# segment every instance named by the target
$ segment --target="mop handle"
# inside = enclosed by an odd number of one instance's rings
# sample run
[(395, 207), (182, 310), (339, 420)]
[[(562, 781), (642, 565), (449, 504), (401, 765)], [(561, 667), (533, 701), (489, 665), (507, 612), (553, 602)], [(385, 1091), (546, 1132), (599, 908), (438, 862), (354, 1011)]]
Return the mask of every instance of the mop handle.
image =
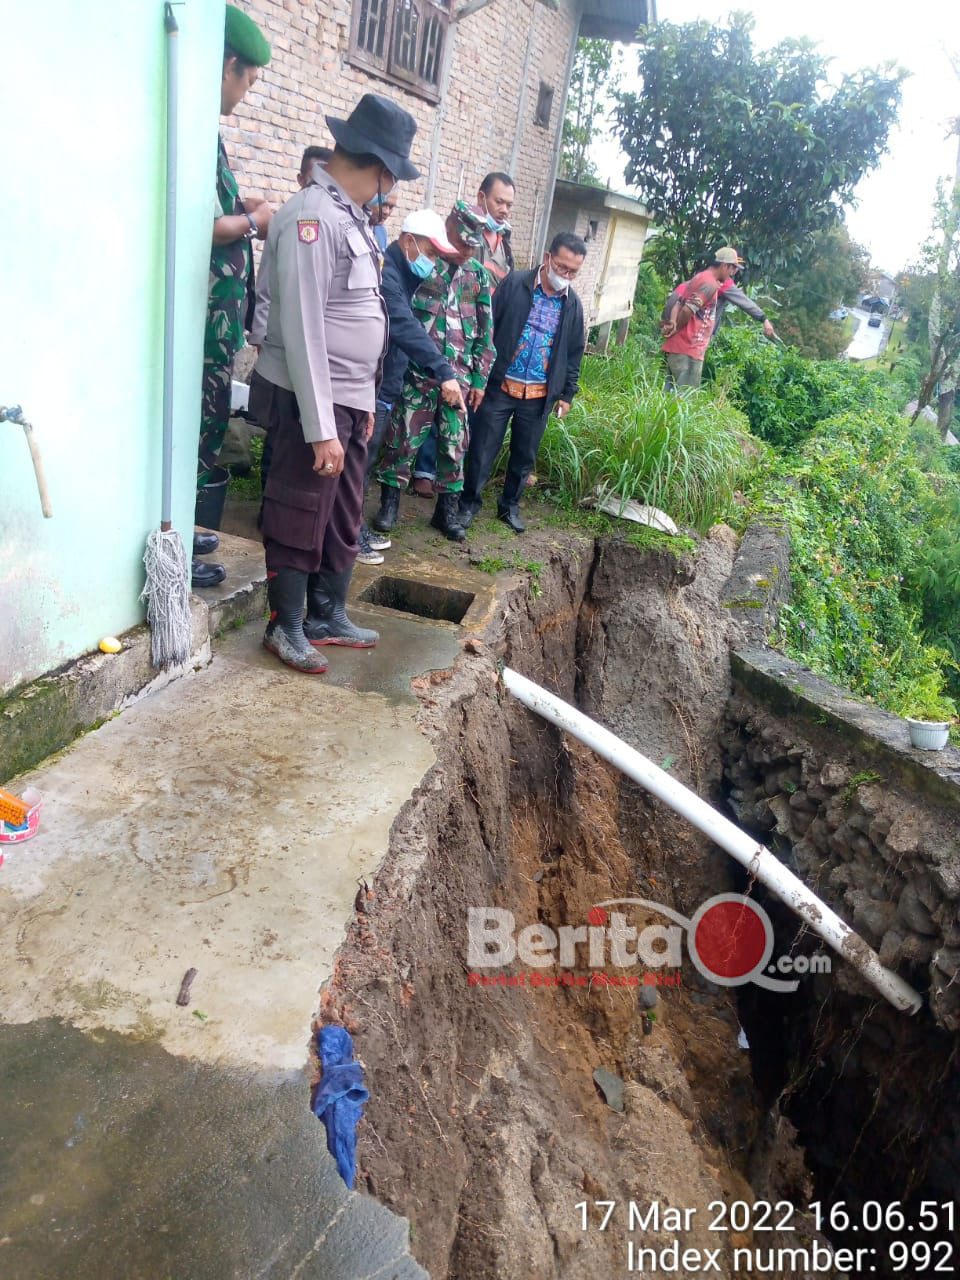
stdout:
[(166, 206), (165, 229), (165, 282), (163, 356), (162, 461), (161, 531), (169, 531), (172, 524), (173, 382), (174, 346), (174, 286), (176, 270), (177, 141), (178, 131), (178, 28), (170, 2), (164, 5), (164, 23), (167, 34), (168, 66), (168, 84), (166, 108)]

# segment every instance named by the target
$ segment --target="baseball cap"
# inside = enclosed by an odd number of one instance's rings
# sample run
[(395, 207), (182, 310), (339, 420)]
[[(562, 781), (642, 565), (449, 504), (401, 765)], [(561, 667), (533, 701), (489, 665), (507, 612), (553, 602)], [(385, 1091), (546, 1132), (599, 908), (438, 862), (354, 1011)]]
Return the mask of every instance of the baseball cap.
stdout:
[(714, 256), (715, 263), (730, 265), (743, 266), (743, 259), (739, 257), (736, 250), (731, 246), (725, 246), (718, 249)]
[(405, 219), (401, 228), (401, 233), (408, 233), (427, 239), (442, 253), (455, 254), (456, 250), (447, 238), (444, 220), (435, 211), (428, 209), (411, 212)]

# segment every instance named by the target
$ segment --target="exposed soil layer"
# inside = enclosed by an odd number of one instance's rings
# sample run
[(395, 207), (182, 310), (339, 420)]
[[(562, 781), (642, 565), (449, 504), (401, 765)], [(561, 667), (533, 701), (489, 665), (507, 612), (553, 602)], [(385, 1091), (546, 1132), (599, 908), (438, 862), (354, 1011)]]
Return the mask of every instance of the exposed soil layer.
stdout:
[[(717, 1251), (718, 1275), (748, 1275), (742, 1261), (733, 1271), (733, 1249), (751, 1245), (751, 1231), (710, 1230), (713, 1200), (810, 1199), (813, 1187), (789, 1125), (752, 1081), (750, 1057), (738, 1044), (739, 1016), (733, 994), (705, 982), (686, 962), (676, 971), (647, 958), (647, 969), (679, 981), (679, 986), (470, 986), (467, 927), (469, 909), (488, 906), (512, 911), (517, 925), (582, 926), (598, 902), (637, 896), (689, 916), (706, 897), (732, 888), (726, 857), (605, 764), (510, 699), (497, 679), (503, 661), (599, 718), (638, 749), (708, 796), (719, 794), (722, 768), (718, 731), (729, 694), (728, 614), (718, 602), (737, 548), (733, 533), (718, 528), (689, 560), (584, 538), (545, 554), (534, 590), (520, 582), (502, 596), (503, 609), (482, 640), (468, 640), (456, 665), (421, 682), (421, 723), (435, 745), (439, 762), (396, 820), (387, 858), (351, 927), (319, 1014), (354, 1029), (372, 1095), (360, 1140), (360, 1173), (367, 1190), (411, 1219), (413, 1252), (434, 1277), (599, 1277), (626, 1274), (629, 1244)], [(697, 1210), (680, 1231), (629, 1222), (629, 1203)], [(609, 1107), (592, 1079), (598, 1067), (625, 1081), (622, 1112)], [(763, 1245), (800, 1244), (812, 1234), (808, 1221), (797, 1219), (790, 1234), (763, 1236)], [(575, 964), (532, 969), (538, 975), (590, 973), (582, 950)], [(644, 907), (633, 922), (664, 925), (658, 912)], [(595, 1206), (598, 1201), (615, 1202), (604, 1231)], [(609, 973), (643, 975), (639, 962)], [(529, 975), (531, 966), (513, 962), (506, 972)]]

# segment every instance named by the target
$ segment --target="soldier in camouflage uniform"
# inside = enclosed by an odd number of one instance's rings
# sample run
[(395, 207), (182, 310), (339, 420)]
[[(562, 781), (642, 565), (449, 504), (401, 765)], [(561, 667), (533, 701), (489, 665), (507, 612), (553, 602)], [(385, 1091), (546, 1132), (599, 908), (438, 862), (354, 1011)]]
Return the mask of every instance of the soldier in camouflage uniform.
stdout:
[[(434, 274), (421, 285), (412, 301), (412, 310), (452, 366), (470, 409), (479, 407), (496, 353), (493, 343), (492, 298), (488, 274), (476, 255), (480, 244), (484, 215), (461, 199), (446, 220), (447, 235), (458, 252), (456, 259), (439, 260)], [(381, 506), (372, 523), (380, 532), (390, 531), (397, 519), (400, 492), (409, 485), (413, 460), (435, 423), (438, 432), (437, 505), (430, 523), (452, 540), (464, 541), (466, 534), (457, 517), (458, 498), (463, 486), (463, 462), (468, 444), (467, 413), (444, 402), (438, 381), (429, 378), (419, 366), (411, 364), (405, 377), (402, 394), (393, 411), (377, 476), (381, 486)]]
[[(207, 529), (219, 529), (229, 474), (217, 463), (230, 415), (233, 360), (244, 341), (244, 321), (253, 269), (251, 240), (265, 237), (272, 210), (259, 196), (242, 200), (221, 137), (218, 141), (215, 205), (204, 350), (200, 434), (198, 455), (196, 523)], [(221, 100), (221, 114), (230, 115), (256, 80), (259, 69), (269, 61), (271, 48), (254, 22), (238, 8), (227, 4)], [(222, 565), (211, 564), (195, 557), (215, 551), (219, 541), (213, 533), (195, 533), (192, 584), (196, 587), (215, 586), (227, 576)]]

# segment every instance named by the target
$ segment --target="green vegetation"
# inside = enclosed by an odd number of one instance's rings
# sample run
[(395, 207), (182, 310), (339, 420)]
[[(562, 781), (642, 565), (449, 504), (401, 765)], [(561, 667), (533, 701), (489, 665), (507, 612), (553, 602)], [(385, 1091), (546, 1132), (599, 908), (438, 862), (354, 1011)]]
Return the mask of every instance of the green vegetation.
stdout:
[(250, 451), (252, 463), (251, 471), (243, 475), (232, 475), (229, 484), (229, 492), (231, 496), (242, 500), (259, 502), (262, 496), (260, 478), (260, 469), (264, 445), (264, 437), (259, 435), (252, 435), (250, 442)]
[(840, 323), (829, 318), (829, 313), (842, 303), (852, 303), (859, 298), (867, 285), (869, 258), (867, 251), (853, 241), (843, 223), (812, 235), (808, 248), (787, 268), (777, 273), (778, 288), (768, 287), (777, 306), (777, 329), (784, 341), (795, 346), (799, 354), (821, 360), (835, 359), (845, 350), (853, 335), (856, 320), (850, 314)]
[(729, 515), (735, 494), (749, 468), (743, 445), (748, 433), (747, 420), (721, 395), (698, 393), (675, 395), (665, 389), (661, 368), (632, 342), (609, 358), (586, 360), (582, 373), (581, 392), (566, 420), (550, 419), (538, 460), (538, 474), (548, 496), (570, 511), (588, 500), (603, 500), (611, 496), (622, 502), (634, 499), (666, 510), (677, 523), (702, 531)]
[(943, 465), (937, 436), (912, 426), (889, 406), (844, 411), (815, 425), (797, 450), (781, 453), (755, 481), (750, 494), (750, 516), (785, 525), (791, 537), (793, 596), (781, 612), (779, 641), (791, 656), (860, 695), (900, 714), (919, 699), (944, 702), (955, 688), (954, 635), (960, 622), (960, 597), (945, 585), (949, 579), (960, 583), (960, 553), (957, 548), (960, 508), (960, 487)]
[(957, 717), (957, 701), (943, 692), (943, 676), (941, 671), (933, 670), (915, 679), (898, 692), (894, 705), (897, 713), (903, 717), (921, 721), (934, 722), (949, 722)]
[(849, 806), (860, 786), (880, 781), (881, 775), (870, 770), (857, 772), (853, 775), (841, 794), (841, 801), (845, 806)]
[(791, 538), (793, 593), (771, 641), (818, 673), (898, 714), (952, 720), (960, 693), (960, 449), (944, 448), (934, 427), (910, 423), (901, 410), (918, 383), (920, 365), (909, 342), (894, 356), (895, 372), (832, 360), (813, 360), (764, 340), (755, 326), (725, 323), (708, 353), (705, 390), (674, 395), (666, 393), (654, 335), (664, 287), (653, 269), (647, 269), (638, 283), (635, 311), (646, 329), (612, 357), (586, 359), (580, 396), (566, 421), (551, 420), (538, 463), (541, 491), (560, 508), (551, 519), (595, 533), (615, 531), (640, 547), (665, 547), (679, 555), (694, 545), (581, 507), (596, 492), (658, 505), (681, 524), (702, 532), (718, 519), (743, 527), (757, 519), (785, 527)]
[(906, 400), (909, 392), (887, 377), (862, 369), (858, 364), (807, 359), (788, 347), (779, 346), (763, 338), (755, 325), (725, 324), (708, 350), (704, 374), (714, 380), (715, 393), (720, 392), (745, 413), (752, 432), (779, 450), (795, 448), (821, 422), (842, 412), (879, 409), (891, 412)]

